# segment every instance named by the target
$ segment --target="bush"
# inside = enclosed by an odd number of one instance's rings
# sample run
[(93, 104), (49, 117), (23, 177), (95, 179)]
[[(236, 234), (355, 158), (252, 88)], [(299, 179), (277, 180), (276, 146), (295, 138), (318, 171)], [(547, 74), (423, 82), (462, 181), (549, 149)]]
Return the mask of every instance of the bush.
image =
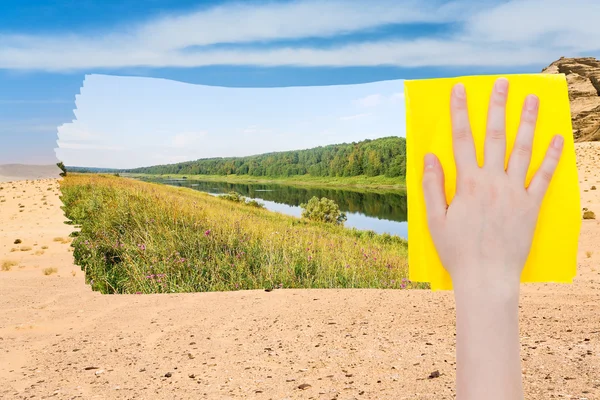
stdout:
[(314, 221), (337, 224), (338, 225), (342, 225), (347, 219), (346, 214), (340, 211), (339, 206), (334, 201), (324, 197), (319, 200), (315, 195), (314, 197), (310, 199), (308, 203), (299, 205), (303, 209), (301, 217)]
[(245, 203), (245, 204), (252, 207), (261, 208), (265, 208), (264, 204), (256, 201), (257, 200), (250, 200)]
[(245, 197), (238, 193), (234, 192), (228, 192), (230, 193), (224, 195), (220, 195), (219, 198), (247, 205), (252, 207), (259, 208), (265, 208), (264, 204), (256, 201), (257, 200), (247, 200)]
[(221, 195), (217, 197), (230, 201), (237, 202), (245, 202), (246, 200), (243, 196), (238, 193), (232, 191), (227, 194)]
[(67, 171), (65, 166), (63, 162), (61, 161), (57, 163), (57, 166), (61, 169), (62, 173), (60, 173), (61, 178), (62, 177), (65, 177), (67, 175)]
[(583, 219), (595, 219), (595, 213), (592, 211), (591, 211), (587, 210), (589, 211), (584, 211), (583, 215)]

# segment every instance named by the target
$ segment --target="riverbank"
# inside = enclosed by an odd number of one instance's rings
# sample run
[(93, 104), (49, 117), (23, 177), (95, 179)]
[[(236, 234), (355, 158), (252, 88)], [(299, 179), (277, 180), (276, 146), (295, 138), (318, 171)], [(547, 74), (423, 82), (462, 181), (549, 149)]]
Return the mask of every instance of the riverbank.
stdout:
[(125, 177), (155, 179), (178, 179), (235, 183), (270, 184), (279, 184), (291, 186), (309, 186), (317, 188), (337, 188), (350, 190), (354, 189), (369, 190), (396, 191), (406, 191), (406, 185), (403, 178), (391, 178), (383, 176), (368, 177), (364, 175), (352, 177), (322, 177), (306, 175), (294, 176), (282, 178), (276, 178), (258, 177), (246, 175), (230, 175), (226, 176), (216, 175), (184, 175), (170, 174), (162, 175), (140, 174), (128, 174), (120, 174)]
[(167, 293), (262, 289), (278, 286), (290, 288), (406, 288), (407, 273), (407, 242), (396, 236), (352, 229), (325, 223), (316, 223), (266, 210), (235, 203), (187, 188), (182, 188), (105, 175), (70, 174), (60, 183), (66, 216), (83, 227), (74, 242), (75, 261), (85, 269), (93, 288), (104, 293)]

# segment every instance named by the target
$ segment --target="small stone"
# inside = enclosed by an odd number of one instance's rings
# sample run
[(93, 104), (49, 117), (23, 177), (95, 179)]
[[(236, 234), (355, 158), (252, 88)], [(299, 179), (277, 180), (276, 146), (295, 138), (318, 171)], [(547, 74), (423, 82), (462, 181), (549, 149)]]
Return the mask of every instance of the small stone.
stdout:
[(437, 371), (433, 371), (429, 376), (428, 379), (432, 379), (441, 377), (440, 376), (440, 374), (439, 370), (435, 370)]
[(172, 377), (172, 373), (169, 372), (164, 375), (164, 376), (168, 378)]
[(304, 383), (306, 384), (302, 384), (298, 386), (298, 389), (305, 390), (311, 387), (311, 385)]

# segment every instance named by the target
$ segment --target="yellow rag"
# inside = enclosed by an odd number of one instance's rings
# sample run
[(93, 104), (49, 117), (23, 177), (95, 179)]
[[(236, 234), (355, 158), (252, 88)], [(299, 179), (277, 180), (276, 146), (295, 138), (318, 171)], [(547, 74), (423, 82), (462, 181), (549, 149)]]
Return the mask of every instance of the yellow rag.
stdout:
[[(521, 282), (555, 282), (570, 283), (576, 274), (578, 239), (581, 223), (580, 197), (566, 77), (561, 74), (520, 74), (504, 76), (510, 81), (506, 110), (507, 162), (513, 147), (525, 98), (529, 93), (539, 96), (540, 103), (531, 161), (526, 183), (528, 185), (534, 173), (538, 170), (553, 136), (558, 133), (564, 136), (564, 146), (562, 156), (541, 208), (530, 254), (521, 276)], [(451, 202), (455, 192), (456, 172), (452, 147), (450, 107), (450, 93), (454, 84), (461, 82), (466, 88), (469, 114), (479, 165), (483, 165), (483, 150), (489, 101), (494, 82), (499, 76), (470, 76), (453, 78), (405, 81), (407, 164), (406, 176), (408, 203), (409, 279), (418, 282), (430, 282), (432, 290), (452, 290), (451, 278), (440, 262), (428, 229), (422, 183), (424, 154), (431, 152), (437, 155), (444, 169), (447, 201)]]

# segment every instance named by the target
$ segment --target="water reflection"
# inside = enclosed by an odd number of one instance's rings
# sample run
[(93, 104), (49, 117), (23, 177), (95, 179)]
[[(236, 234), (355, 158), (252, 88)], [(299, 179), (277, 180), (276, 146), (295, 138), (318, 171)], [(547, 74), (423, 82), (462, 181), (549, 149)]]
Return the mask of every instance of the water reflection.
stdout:
[(258, 184), (234, 183), (188, 180), (163, 180), (143, 179), (175, 186), (187, 187), (214, 195), (224, 194), (233, 191), (251, 199), (255, 199), (265, 204), (267, 209), (293, 216), (300, 217), (301, 213), (300, 204), (305, 203), (314, 196), (320, 197), (326, 197), (335, 201), (342, 211), (346, 212), (348, 219), (344, 226), (365, 230), (372, 230), (379, 233), (387, 233), (407, 238), (407, 207), (406, 194), (402, 192), (374, 192), (342, 189), (326, 188), (299, 187), (274, 184)]

